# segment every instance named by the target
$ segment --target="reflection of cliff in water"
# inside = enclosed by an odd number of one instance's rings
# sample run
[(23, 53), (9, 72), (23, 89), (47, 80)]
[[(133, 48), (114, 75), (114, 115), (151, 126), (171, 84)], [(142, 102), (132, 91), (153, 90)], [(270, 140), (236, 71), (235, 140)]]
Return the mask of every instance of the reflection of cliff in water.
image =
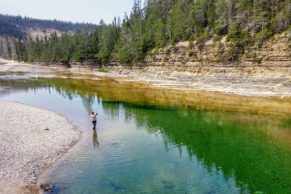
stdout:
[(140, 83), (130, 82), (125, 82), (109, 79), (93, 80), (89, 79), (51, 78), (40, 78), (38, 79), (33, 79), (23, 82), (20, 80), (6, 80), (6, 84), (11, 85), (18, 88), (22, 86), (23, 87), (37, 88), (38, 87), (52, 87), (63, 95), (68, 97), (70, 99), (77, 95), (84, 96), (92, 96), (100, 98), (107, 101), (122, 102), (128, 102), (133, 104), (142, 105), (178, 107), (186, 107), (212, 110), (233, 111), (270, 114), (291, 117), (291, 98), (289, 97), (282, 98), (278, 97), (262, 98), (264, 97), (249, 97), (211, 92), (189, 91), (185, 91), (165, 89), (161, 89)]

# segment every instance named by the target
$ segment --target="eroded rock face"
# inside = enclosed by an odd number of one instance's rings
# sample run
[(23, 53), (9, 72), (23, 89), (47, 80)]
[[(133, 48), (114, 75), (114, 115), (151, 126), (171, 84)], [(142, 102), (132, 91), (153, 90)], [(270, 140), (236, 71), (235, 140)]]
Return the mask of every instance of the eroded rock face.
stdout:
[(214, 39), (207, 41), (203, 47), (199, 47), (198, 43), (189, 44), (189, 42), (180, 42), (174, 46), (160, 49), (153, 52), (147, 56), (143, 64), (137, 64), (129, 66), (121, 65), (116, 62), (112, 62), (112, 66), (108, 66), (109, 72), (118, 72), (118, 74), (125, 75), (143, 81), (148, 81), (155, 84), (162, 85), (185, 85), (191, 89), (232, 93), (243, 95), (274, 96), (291, 96), (291, 36), (286, 32), (274, 36), (260, 46), (253, 46), (245, 50), (244, 54), (240, 55), (238, 60), (232, 62), (228, 61), (222, 60), (222, 55), (230, 49), (227, 45), (226, 36), (219, 40)]
[[(258, 60), (263, 64), (271, 64), (271, 62), (280, 62), (281, 65), (283, 61), (284, 63), (289, 61), (289, 65), (291, 65), (290, 63), (291, 57), (291, 33), (289, 36), (287, 33), (284, 33), (276, 35), (263, 44), (261, 48), (258, 49), (254, 46), (247, 50), (246, 54), (243, 59), (246, 61), (250, 61), (257, 62)], [(287, 65), (287, 63), (283, 64)]]
[(203, 47), (199, 47), (195, 40), (192, 45), (188, 42), (179, 42), (176, 46), (164, 48), (154, 52), (145, 58), (145, 63), (147, 66), (156, 67), (161, 70), (167, 71), (180, 71), (198, 73), (220, 73), (226, 71), (233, 71), (232, 68), (240, 71), (245, 70), (245, 72), (252, 73), (256, 67), (265, 68), (266, 71), (273, 71), (275, 67), (277, 71), (290, 72), (291, 62), (291, 48), (289, 35), (285, 32), (274, 36), (264, 43), (261, 47), (257, 46), (253, 46), (247, 49), (237, 62), (227, 62), (222, 60), (222, 55), (229, 50), (226, 41), (226, 36), (220, 40), (208, 40)]
[(291, 33), (285, 32), (274, 36), (262, 44), (261, 46), (255, 45), (248, 48), (242, 53), (236, 61), (225, 61), (225, 54), (230, 51), (231, 48), (227, 42), (227, 37), (223, 37), (219, 39), (215, 38), (209, 40), (204, 43), (203, 46), (195, 41), (190, 44), (188, 41), (184, 42), (180, 42), (173, 46), (153, 50), (145, 59), (143, 63), (129, 65), (121, 64), (117, 61), (110, 61), (108, 65), (103, 66), (94, 61), (86, 61), (82, 62), (78, 61), (72, 61), (68, 64), (48, 63), (36, 63), (52, 67), (52, 66), (61, 67), (70, 67), (73, 69), (87, 69), (91, 70), (95, 69), (99, 70), (104, 68), (108, 71), (139, 70), (161, 72), (189, 72), (198, 75), (221, 74), (242, 74), (246, 75), (259, 74), (263, 73), (272, 75), (275, 72), (277, 77), (279, 73), (287, 76), (291, 74)]

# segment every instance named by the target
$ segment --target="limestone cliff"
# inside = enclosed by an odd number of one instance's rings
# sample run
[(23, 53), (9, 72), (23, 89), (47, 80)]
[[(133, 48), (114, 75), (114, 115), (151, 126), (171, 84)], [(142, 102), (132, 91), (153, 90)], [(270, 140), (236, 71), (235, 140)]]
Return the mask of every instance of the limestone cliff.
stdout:
[[(149, 82), (156, 86), (183, 89), (213, 91), (255, 96), (291, 96), (291, 56), (290, 35), (286, 32), (274, 36), (259, 46), (255, 45), (245, 50), (236, 61), (229, 61), (223, 60), (230, 50), (225, 37), (219, 40), (212, 39), (208, 41), (202, 46), (195, 42), (189, 44), (189, 42), (180, 42), (174, 46), (164, 48), (154, 51), (146, 57), (144, 62), (130, 65), (123, 65), (113, 61), (106, 65), (100, 65), (93, 61), (85, 61), (81, 62), (75, 61), (71, 61), (67, 65), (71, 67), (71, 71), (83, 71), (87, 69), (91, 73), (107, 72), (103, 75), (116, 76), (121, 76), (127, 79), (145, 82)], [(61, 67), (65, 67), (64, 64), (50, 62), (38, 63), (38, 64)]]
[(249, 47), (239, 57), (237, 61), (227, 61), (223, 60), (230, 50), (225, 37), (220, 40), (209, 40), (202, 46), (195, 42), (189, 44), (189, 42), (180, 42), (174, 46), (168, 47), (153, 51), (150, 55), (147, 56), (144, 63), (127, 66), (114, 63), (108, 67), (107, 71), (115, 73), (143, 81), (150, 82), (159, 86), (164, 86), (168, 87), (170, 85), (181, 88), (181, 86), (185, 87), (189, 89), (224, 92), (228, 92), (243, 95), (276, 96), (291, 96), (291, 54), (290, 35), (286, 32), (274, 36), (265, 42), (260, 46), (256, 45)]
[(151, 67), (165, 71), (178, 71), (198, 73), (216, 73), (234, 70), (244, 70), (244, 72), (255, 73), (256, 69), (261, 68), (259, 69), (282, 71), (288, 70), (291, 74), (291, 34), (286, 33), (278, 34), (266, 41), (260, 47), (256, 45), (248, 48), (245, 51), (239, 58), (239, 60), (234, 62), (221, 60), (226, 56), (222, 56), (228, 53), (230, 48), (229, 48), (225, 37), (220, 40), (216, 40), (212, 39), (207, 41), (203, 46), (199, 46), (194, 40), (193, 44), (188, 42), (180, 42), (174, 46), (168, 47), (154, 51), (146, 57), (145, 62), (146, 66)]

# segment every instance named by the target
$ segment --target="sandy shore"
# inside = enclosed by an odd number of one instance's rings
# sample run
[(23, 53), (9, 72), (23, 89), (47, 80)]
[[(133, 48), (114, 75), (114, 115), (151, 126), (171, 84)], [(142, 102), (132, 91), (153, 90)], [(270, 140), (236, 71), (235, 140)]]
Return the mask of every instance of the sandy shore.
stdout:
[(51, 165), (70, 148), (79, 140), (80, 135), (80, 131), (72, 125), (64, 118), (55, 113), (45, 110), (17, 103), (0, 101), (0, 184), (0, 193), (6, 194), (39, 193), (39, 188), (36, 186), (37, 178), (40, 174), (43, 171)]

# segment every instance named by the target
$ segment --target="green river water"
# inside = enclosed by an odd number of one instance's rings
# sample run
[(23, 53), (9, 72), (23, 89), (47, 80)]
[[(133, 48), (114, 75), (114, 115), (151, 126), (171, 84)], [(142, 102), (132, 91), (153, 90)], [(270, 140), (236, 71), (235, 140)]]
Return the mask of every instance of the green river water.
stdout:
[[(238, 106), (238, 111), (234, 111), (235, 107), (225, 109), (216, 105), (209, 106), (201, 101), (197, 105), (185, 106), (185, 102), (175, 95), (164, 90), (150, 90), (142, 85), (122, 84), (113, 80), (98, 80), (90, 81), (55, 78), (21, 79), (9, 79), (1, 78), (0, 85), (6, 89), (1, 91), (0, 100), (7, 100), (20, 102), (55, 111), (66, 117), (74, 124), (83, 129), (82, 137), (79, 143), (47, 172), (44, 180), (53, 183), (52, 193), (66, 193), (71, 194), (92, 193), (179, 193), (183, 194), (190, 193), (206, 194), (223, 193), (269, 193), (280, 194), (291, 193), (291, 119), (289, 114), (260, 114)], [(93, 132), (90, 120), (90, 114), (92, 110), (98, 111), (98, 117), (97, 130)]]

